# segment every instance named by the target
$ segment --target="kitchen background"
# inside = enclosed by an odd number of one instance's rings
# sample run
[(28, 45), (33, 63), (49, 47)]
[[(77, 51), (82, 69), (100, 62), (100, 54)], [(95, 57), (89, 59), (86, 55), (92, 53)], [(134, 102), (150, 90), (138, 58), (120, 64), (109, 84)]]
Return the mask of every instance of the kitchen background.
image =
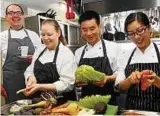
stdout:
[(63, 32), (63, 34), (68, 42), (68, 46), (73, 52), (78, 48), (83, 45), (84, 45), (85, 41), (80, 37), (80, 33), (79, 26), (77, 22), (78, 18), (78, 15), (83, 11), (92, 9), (98, 12), (102, 17), (102, 29), (103, 37), (111, 41), (114, 41), (118, 43), (123, 48), (121, 49), (126, 49), (129, 47), (134, 47), (134, 45), (125, 37), (123, 33), (122, 35), (124, 36), (118, 37), (118, 38), (114, 36), (117, 32), (121, 32), (124, 33), (124, 21), (126, 17), (129, 13), (134, 12), (141, 11), (147, 14), (150, 19), (151, 24), (152, 28), (152, 32), (151, 36), (152, 40), (159, 43), (160, 45), (160, 0), (134, 0), (134, 2), (130, 0), (97, 0), (73, 0), (75, 1), (74, 6), (75, 13), (76, 15), (74, 19), (70, 20), (66, 19), (65, 15), (66, 11), (66, 4), (65, 0), (40, 0), (36, 1), (30, 0), (1, 0), (1, 31), (5, 30), (9, 27), (8, 26), (5, 20), (5, 9), (8, 5), (12, 3), (16, 3), (20, 4), (23, 8), (25, 12), (25, 27), (30, 29), (36, 32), (40, 35), (40, 26), (42, 21), (49, 17), (36, 15), (39, 13), (45, 13), (45, 12), (50, 9), (47, 14), (56, 13), (55, 19), (59, 21), (61, 27)]

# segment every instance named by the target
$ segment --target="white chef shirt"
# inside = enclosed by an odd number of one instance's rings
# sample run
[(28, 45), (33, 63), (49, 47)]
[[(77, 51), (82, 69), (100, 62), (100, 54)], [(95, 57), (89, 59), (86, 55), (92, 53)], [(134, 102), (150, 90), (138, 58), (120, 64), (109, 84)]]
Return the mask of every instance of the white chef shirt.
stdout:
[[(8, 30), (5, 31), (4, 31), (1, 33), (0, 34), (1, 39), (0, 37), (1, 44), (0, 47), (1, 48), (2, 62), (2, 66), (3, 66), (7, 56), (8, 42)], [(42, 46), (41, 40), (39, 36), (34, 32), (30, 30), (26, 29), (26, 30), (28, 33), (29, 37), (31, 40), (35, 48), (37, 48), (41, 46)], [(18, 31), (10, 29), (11, 34), (11, 38), (17, 38), (22, 39), (26, 37), (27, 37), (26, 32), (25, 33), (24, 29), (18, 30)]]
[[(130, 64), (139, 63), (158, 63), (158, 60), (155, 48), (153, 44), (152, 42), (145, 50), (143, 54), (140, 49), (136, 47), (136, 49), (131, 60)], [(120, 51), (117, 64), (118, 64), (118, 69), (117, 76), (116, 80), (115, 85), (118, 84), (118, 83), (126, 78), (125, 75), (125, 69), (127, 65), (129, 57), (130, 57), (134, 49), (135, 48), (131, 48), (131, 49)], [(158, 44), (157, 46), (159, 50), (160, 53), (160, 47)]]
[[(60, 43), (59, 47), (59, 51), (57, 56), (56, 65), (58, 73), (60, 77), (59, 81), (54, 82), (54, 83), (56, 87), (57, 94), (59, 94), (65, 91), (66, 92), (72, 90), (75, 82), (75, 79), (74, 74), (77, 67), (74, 55), (69, 48)], [(45, 47), (42, 47), (42, 48), (36, 51), (33, 57), (33, 60), (31, 64), (26, 70), (24, 74), (25, 76), (25, 80), (27, 80), (29, 76), (34, 76), (34, 71), (33, 73), (34, 68), (34, 64), (36, 59), (38, 58), (39, 54), (43, 51)], [(50, 50), (46, 49), (39, 59), (39, 61), (43, 64), (47, 63), (48, 62), (53, 62), (54, 57), (55, 53), (55, 50)]]
[[(107, 55), (109, 59), (110, 65), (113, 71), (114, 75), (116, 74), (117, 66), (117, 59), (119, 48), (118, 44), (110, 41), (104, 40), (104, 41), (106, 48)], [(103, 57), (104, 55), (102, 45), (102, 41), (97, 42), (94, 46), (93, 46), (87, 43), (87, 46), (85, 50), (85, 54), (84, 54), (83, 58), (88, 58)], [(79, 64), (80, 58), (83, 50), (86, 45), (85, 45), (80, 48), (76, 50), (75, 55), (77, 64)]]

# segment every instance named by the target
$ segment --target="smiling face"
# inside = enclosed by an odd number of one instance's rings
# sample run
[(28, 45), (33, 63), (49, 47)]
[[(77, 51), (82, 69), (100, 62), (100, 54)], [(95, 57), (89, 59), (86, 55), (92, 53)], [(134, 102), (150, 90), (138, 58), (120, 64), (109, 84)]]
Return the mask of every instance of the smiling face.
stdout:
[(134, 21), (127, 26), (127, 30), (128, 36), (137, 46), (137, 47), (143, 51), (148, 47), (151, 41), (150, 38), (150, 28), (141, 23), (136, 20)]
[(14, 5), (10, 5), (7, 10), (6, 18), (12, 29), (13, 29), (17, 30), (22, 28), (23, 27), (24, 19), (24, 14), (22, 12), (21, 8), (18, 6)]
[(81, 25), (81, 34), (84, 39), (91, 45), (93, 45), (97, 43), (100, 39), (100, 26), (97, 24), (95, 19), (90, 19), (92, 20), (87, 20), (82, 22)]
[(49, 50), (55, 50), (58, 44), (58, 40), (60, 36), (60, 31), (55, 29), (56, 28), (52, 25), (48, 23), (46, 23), (42, 25), (41, 30), (42, 31), (41, 34), (42, 40), (43, 42)]

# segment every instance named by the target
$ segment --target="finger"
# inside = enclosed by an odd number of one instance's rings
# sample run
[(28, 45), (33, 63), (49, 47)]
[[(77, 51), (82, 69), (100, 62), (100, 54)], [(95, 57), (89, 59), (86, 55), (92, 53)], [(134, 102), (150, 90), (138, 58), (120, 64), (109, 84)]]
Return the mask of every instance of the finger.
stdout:
[(134, 85), (135, 83), (136, 76), (135, 73), (132, 73), (130, 80)]
[(28, 81), (26, 86), (29, 87), (33, 84), (32, 83), (30, 80), (29, 83)]

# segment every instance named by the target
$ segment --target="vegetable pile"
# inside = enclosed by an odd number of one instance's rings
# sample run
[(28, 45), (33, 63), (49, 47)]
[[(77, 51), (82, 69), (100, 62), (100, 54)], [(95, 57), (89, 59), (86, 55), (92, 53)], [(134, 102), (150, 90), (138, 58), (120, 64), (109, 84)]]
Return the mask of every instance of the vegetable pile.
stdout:
[(94, 109), (95, 105), (99, 102), (105, 103), (107, 105), (111, 98), (111, 95), (107, 95), (103, 96), (99, 95), (94, 95), (90, 96), (87, 96), (79, 100), (77, 103), (78, 104), (82, 107), (89, 108), (90, 109)]

